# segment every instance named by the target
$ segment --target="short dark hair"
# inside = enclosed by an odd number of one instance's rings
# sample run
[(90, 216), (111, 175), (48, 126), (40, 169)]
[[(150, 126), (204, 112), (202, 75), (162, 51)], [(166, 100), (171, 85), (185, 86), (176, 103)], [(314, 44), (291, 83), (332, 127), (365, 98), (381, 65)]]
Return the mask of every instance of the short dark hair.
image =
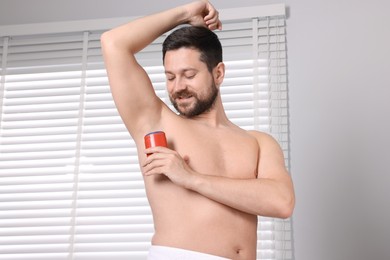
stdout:
[(222, 47), (217, 35), (213, 32), (205, 27), (189, 26), (185, 26), (174, 31), (164, 40), (162, 52), (163, 52), (163, 62), (165, 59), (165, 55), (167, 51), (176, 50), (182, 48), (192, 48), (198, 50), (200, 53), (200, 60), (206, 64), (209, 71), (211, 72), (222, 60)]

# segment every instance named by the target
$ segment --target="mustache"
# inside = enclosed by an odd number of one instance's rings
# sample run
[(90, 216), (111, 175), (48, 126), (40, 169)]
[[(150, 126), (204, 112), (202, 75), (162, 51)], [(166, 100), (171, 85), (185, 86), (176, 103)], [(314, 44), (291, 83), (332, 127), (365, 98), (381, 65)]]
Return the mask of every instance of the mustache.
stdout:
[(172, 98), (174, 99), (181, 98), (187, 98), (192, 96), (196, 96), (196, 94), (192, 92), (187, 89), (182, 89), (184, 90), (181, 90), (172, 94)]

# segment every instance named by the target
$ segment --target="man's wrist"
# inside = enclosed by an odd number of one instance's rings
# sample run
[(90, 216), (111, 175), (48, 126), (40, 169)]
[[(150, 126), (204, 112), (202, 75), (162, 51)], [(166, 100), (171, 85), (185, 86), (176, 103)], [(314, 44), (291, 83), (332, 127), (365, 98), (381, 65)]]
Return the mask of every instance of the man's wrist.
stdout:
[(187, 180), (188, 180), (185, 186), (185, 188), (189, 190), (196, 191), (204, 184), (204, 175), (201, 174), (194, 171), (192, 171)]
[(192, 4), (187, 4), (185, 5), (180, 6), (176, 8), (175, 9), (176, 14), (176, 19), (178, 23), (178, 25), (185, 24), (189, 23), (191, 18), (190, 5)]

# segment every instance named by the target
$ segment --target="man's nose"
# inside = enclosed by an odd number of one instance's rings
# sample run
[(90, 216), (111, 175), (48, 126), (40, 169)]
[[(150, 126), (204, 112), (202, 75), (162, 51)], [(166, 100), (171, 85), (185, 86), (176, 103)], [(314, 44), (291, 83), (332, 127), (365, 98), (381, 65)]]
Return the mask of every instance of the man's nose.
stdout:
[(177, 78), (175, 82), (175, 86), (174, 87), (176, 92), (179, 91), (184, 90), (182, 89), (186, 89), (186, 83), (184, 79), (180, 77), (178, 78)]

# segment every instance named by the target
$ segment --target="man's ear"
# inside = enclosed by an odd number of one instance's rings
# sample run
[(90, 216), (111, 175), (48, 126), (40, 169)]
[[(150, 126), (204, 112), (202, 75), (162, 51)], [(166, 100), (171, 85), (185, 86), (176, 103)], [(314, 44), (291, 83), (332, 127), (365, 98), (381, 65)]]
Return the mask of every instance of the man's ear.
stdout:
[(214, 68), (213, 72), (214, 80), (217, 86), (221, 85), (224, 79), (225, 73), (225, 66), (223, 62), (221, 62)]

